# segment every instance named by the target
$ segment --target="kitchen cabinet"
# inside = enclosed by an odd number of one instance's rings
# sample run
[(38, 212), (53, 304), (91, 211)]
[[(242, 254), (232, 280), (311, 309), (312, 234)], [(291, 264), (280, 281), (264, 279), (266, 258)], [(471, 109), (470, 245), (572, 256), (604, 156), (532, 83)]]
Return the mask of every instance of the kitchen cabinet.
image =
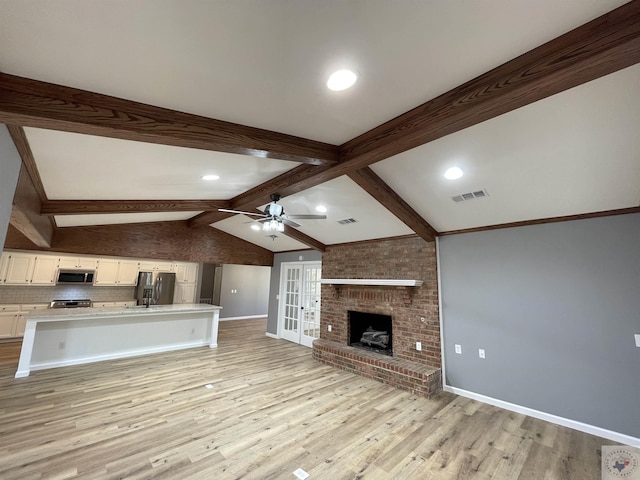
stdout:
[(4, 280), (6, 276), (6, 272), (8, 261), (10, 254), (7, 252), (3, 252), (0, 256), (0, 283), (4, 282)]
[(146, 272), (172, 272), (174, 271), (172, 262), (167, 262), (151, 261), (143, 260), (139, 262), (139, 271)]
[(196, 283), (175, 283), (174, 304), (188, 304), (195, 303), (196, 289)]
[(58, 261), (60, 269), (64, 269), (71, 270), (75, 269), (88, 270), (95, 270), (97, 266), (97, 259), (88, 257), (82, 257), (68, 256), (66, 257), (59, 257)]
[(0, 339), (13, 338), (19, 314), (19, 312), (0, 312)]
[(129, 285), (132, 286), (136, 285), (139, 261), (123, 260), (101, 259), (97, 263), (95, 285), (100, 286), (125, 286)]
[(35, 262), (35, 255), (12, 252), (8, 255), (5, 274), (5, 276), (2, 283), (9, 285), (25, 285), (29, 284), (32, 276)]
[(198, 264), (194, 263), (184, 263), (176, 263), (174, 266), (176, 274), (176, 282), (181, 283), (197, 283)]
[(20, 306), (20, 312), (16, 319), (13, 335), (15, 337), (23, 337), (24, 335), (28, 312), (36, 310), (45, 310), (48, 308), (48, 304), (24, 304)]
[(55, 285), (55, 279), (58, 267), (58, 258), (55, 256), (49, 256), (39, 255), (34, 258), (33, 272), (30, 281), (31, 285)]

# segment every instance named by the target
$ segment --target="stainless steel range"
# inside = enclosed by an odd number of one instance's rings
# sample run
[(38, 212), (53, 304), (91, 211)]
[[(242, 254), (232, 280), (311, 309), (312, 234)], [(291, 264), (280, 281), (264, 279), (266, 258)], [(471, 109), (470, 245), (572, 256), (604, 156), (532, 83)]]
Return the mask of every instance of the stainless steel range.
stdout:
[(82, 299), (78, 300), (55, 300), (50, 303), (49, 308), (55, 309), (62, 308), (81, 308), (92, 307), (92, 301), (89, 299)]

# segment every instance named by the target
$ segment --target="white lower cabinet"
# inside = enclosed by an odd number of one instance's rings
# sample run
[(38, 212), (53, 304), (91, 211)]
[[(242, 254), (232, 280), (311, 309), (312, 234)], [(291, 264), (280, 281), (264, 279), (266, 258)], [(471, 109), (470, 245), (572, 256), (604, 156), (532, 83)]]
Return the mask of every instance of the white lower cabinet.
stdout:
[(19, 316), (19, 312), (0, 312), (0, 339), (13, 338), (14, 336), (17, 321)]
[(16, 338), (23, 337), (27, 320), (27, 316), (30, 311), (47, 308), (49, 304), (25, 304), (21, 305), (15, 304), (9, 305), (0, 305), (0, 339), (7, 338)]
[(195, 303), (196, 289), (196, 284), (188, 284), (176, 283), (175, 286), (174, 300), (174, 304), (186, 304)]

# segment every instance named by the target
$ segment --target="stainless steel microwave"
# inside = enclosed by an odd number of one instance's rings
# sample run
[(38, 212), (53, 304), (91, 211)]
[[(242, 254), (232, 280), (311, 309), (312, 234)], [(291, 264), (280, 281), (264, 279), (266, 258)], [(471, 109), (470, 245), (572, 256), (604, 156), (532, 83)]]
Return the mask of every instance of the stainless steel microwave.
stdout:
[(57, 277), (56, 284), (82, 284), (93, 285), (94, 281), (95, 271), (83, 270), (67, 270), (59, 269)]

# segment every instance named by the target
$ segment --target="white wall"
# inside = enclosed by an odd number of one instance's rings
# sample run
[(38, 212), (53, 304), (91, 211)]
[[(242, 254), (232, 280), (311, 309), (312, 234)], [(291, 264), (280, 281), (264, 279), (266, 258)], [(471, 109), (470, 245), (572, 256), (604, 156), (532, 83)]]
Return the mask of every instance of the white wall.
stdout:
[(9, 224), (15, 190), (21, 166), (21, 159), (5, 125), (0, 124), (0, 247), (4, 246), (6, 236), (6, 232)]

